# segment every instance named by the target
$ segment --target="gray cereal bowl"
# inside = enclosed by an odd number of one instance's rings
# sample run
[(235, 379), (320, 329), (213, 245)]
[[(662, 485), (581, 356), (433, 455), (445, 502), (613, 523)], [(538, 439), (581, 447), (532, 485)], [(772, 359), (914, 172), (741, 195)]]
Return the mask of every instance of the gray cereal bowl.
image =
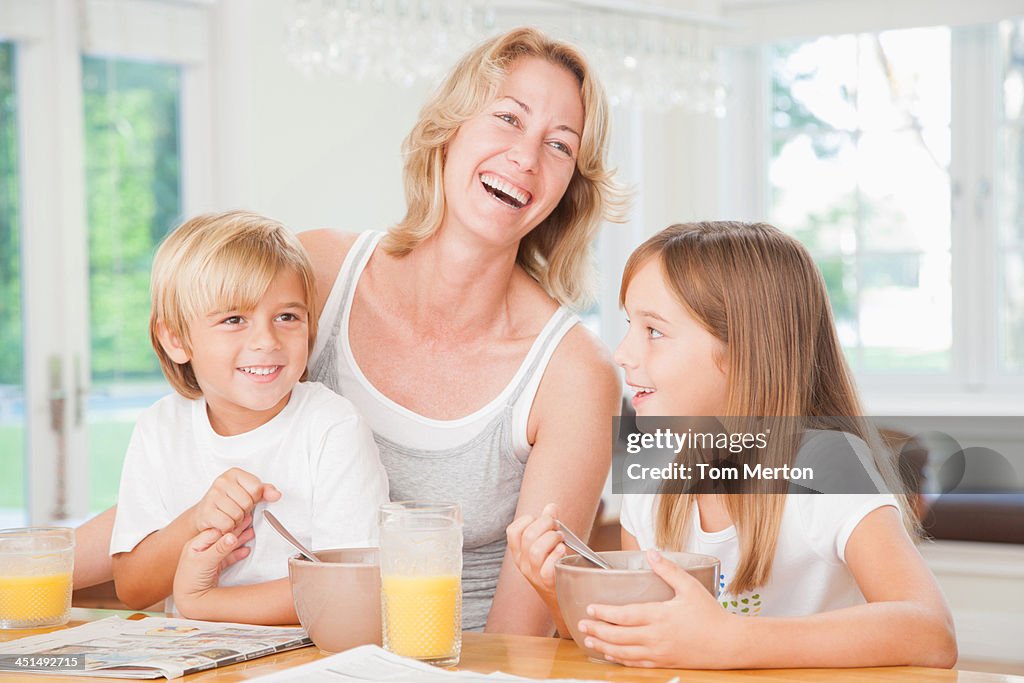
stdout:
[[(584, 636), (577, 627), (581, 619), (587, 618), (586, 610), (589, 605), (596, 603), (614, 605), (667, 601), (674, 597), (673, 589), (651, 570), (643, 551), (613, 551), (597, 553), (611, 565), (612, 569), (597, 568), (579, 555), (569, 555), (560, 559), (555, 565), (556, 593), (562, 616), (575, 642), (591, 660), (605, 662), (601, 653), (584, 645)], [(720, 563), (717, 557), (683, 552), (662, 552), (663, 556), (683, 568), (704, 586), (713, 597), (716, 593)]]

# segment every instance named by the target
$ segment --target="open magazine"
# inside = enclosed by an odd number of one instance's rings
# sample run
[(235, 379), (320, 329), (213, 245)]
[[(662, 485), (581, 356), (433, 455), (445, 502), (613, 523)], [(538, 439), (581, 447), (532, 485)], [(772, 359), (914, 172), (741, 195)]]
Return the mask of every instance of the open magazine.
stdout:
[[(0, 671), (34, 672), (47, 674), (97, 676), (119, 678), (173, 678), (309, 645), (311, 641), (303, 629), (258, 626), (155, 617), (129, 621), (115, 616), (98, 621), (41, 635), (0, 643)], [(35, 669), (30, 666), (34, 661), (41, 665)]]

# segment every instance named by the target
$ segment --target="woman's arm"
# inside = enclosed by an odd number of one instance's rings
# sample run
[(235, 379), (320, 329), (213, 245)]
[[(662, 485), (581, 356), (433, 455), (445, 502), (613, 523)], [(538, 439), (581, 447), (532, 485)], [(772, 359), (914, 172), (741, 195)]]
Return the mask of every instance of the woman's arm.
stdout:
[(667, 560), (652, 561), (653, 568), (676, 590), (676, 597), (668, 602), (621, 606), (593, 605), (587, 613), (594, 618), (581, 621), (595, 648), (626, 665), (689, 668), (855, 667), (905, 665), (952, 667), (958, 658), (951, 616), (938, 586), (905, 532), (897, 510), (887, 505), (868, 514), (855, 529), (846, 546), (846, 560), (868, 604), (800, 617), (778, 618), (748, 617), (726, 613), (697, 581)]
[[(516, 519), (527, 515), (539, 517), (546, 503), (556, 503), (561, 520), (584, 539), (589, 534), (610, 465), (613, 434), (612, 418), (620, 413), (621, 383), (606, 349), (581, 325), (569, 332), (553, 356), (541, 383), (531, 412), (530, 423), (535, 426), (533, 446), (528, 459), (516, 512)], [(506, 552), (499, 577), (497, 589), (485, 630), (489, 632), (540, 635), (552, 635), (552, 618), (544, 601), (515, 567), (510, 554)]]
[(113, 576), (109, 551), (116, 510), (116, 505), (87, 521), (75, 530), (75, 542), (73, 584), (74, 589), (84, 588), (112, 580)]

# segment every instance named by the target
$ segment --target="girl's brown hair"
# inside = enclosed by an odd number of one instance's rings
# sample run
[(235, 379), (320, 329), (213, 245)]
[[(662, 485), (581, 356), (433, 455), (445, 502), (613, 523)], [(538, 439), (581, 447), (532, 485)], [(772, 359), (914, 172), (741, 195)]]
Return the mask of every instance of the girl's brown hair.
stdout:
[[(829, 417), (828, 423), (867, 442), (887, 489), (896, 493), (908, 531), (917, 532), (890, 453), (864, 419), (854, 382), (837, 338), (824, 281), (811, 256), (799, 242), (771, 225), (723, 221), (674, 224), (644, 242), (630, 257), (624, 270), (619, 301), (624, 305), (626, 291), (635, 273), (651, 259), (658, 259), (671, 292), (704, 328), (722, 343), (722, 367), (727, 368), (728, 394), (725, 417), (757, 416), (762, 417)], [(741, 558), (728, 590), (735, 595), (764, 584), (770, 576), (786, 498), (784, 494), (742, 495), (724, 495), (726, 508), (738, 531)], [(656, 519), (657, 544), (667, 549), (682, 549), (689, 526), (689, 514), (696, 497), (692, 492), (660, 496)], [(769, 451), (770, 466), (793, 463), (798, 439)]]

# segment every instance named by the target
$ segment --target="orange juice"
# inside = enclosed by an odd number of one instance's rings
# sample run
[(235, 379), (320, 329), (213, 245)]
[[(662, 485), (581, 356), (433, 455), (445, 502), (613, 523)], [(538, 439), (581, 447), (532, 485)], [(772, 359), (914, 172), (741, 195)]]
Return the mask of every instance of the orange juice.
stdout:
[(399, 655), (423, 659), (451, 657), (455, 653), (456, 637), (461, 634), (461, 592), (460, 577), (455, 575), (432, 576), (382, 576), (382, 593), (385, 648)]
[(28, 626), (47, 623), (52, 624), (60, 623), (70, 606), (71, 584), (71, 573), (55, 573), (36, 576), (0, 576), (0, 622), (19, 622)]

